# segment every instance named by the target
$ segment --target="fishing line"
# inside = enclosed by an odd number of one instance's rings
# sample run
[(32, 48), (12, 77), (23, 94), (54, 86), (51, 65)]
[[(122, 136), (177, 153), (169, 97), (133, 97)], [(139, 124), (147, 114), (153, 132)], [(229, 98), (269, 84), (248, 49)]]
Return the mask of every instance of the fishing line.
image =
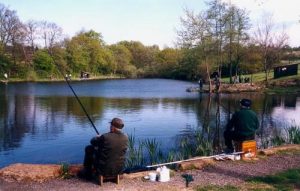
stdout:
[(67, 84), (71, 90), (79, 104), (80, 104), (81, 107), (91, 124), (95, 131), (96, 131), (97, 135), (99, 135), (100, 134), (97, 129), (89, 115), (86, 110), (83, 104), (82, 103), (74, 90), (69, 81), (69, 77), (68, 76), (64, 76), (63, 74), (56, 63), (55, 63), (53, 55), (52, 55), (50, 51), (49, 55), (50, 54), (53, 59), (54, 63), (54, 64), (58, 70), (58, 71), (64, 78)]
[(71, 85), (68, 79), (68, 77), (64, 77), (66, 82), (67, 82), (68, 85), (71, 90), (76, 98), (82, 109), (92, 125), (92, 126), (96, 132), (97, 134), (98, 136), (99, 134), (99, 133), (97, 129), (92, 120), (88, 114), (85, 108), (79, 98), (74, 90)]

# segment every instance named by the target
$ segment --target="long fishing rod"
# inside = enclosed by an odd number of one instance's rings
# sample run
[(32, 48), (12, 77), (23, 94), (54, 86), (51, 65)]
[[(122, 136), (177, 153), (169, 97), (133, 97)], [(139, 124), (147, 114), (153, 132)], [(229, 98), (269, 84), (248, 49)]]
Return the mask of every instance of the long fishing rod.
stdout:
[[(96, 131), (97, 135), (99, 135), (100, 134), (97, 129), (89, 115), (86, 110), (79, 98), (74, 90), (71, 85), (68, 79), (68, 76), (64, 76), (63, 74), (56, 63), (54, 59), (52, 60), (54, 60), (54, 64), (57, 68), (59, 73), (63, 76), (66, 82), (74, 95), (76, 99), (80, 105), (85, 114), (90, 122), (95, 131)], [(51, 52), (51, 50), (49, 53), (53, 59), (53, 56)]]
[(153, 165), (149, 165), (145, 167), (147, 168), (159, 167), (161, 166), (173, 164), (177, 164), (179, 163), (193, 161), (203, 159), (207, 159), (216, 157), (220, 157), (230, 155), (235, 155), (242, 154), (245, 152), (235, 152), (228, 154), (223, 154), (225, 153), (210, 156), (206, 156), (198, 157), (190, 159), (175, 161), (166, 163), (162, 163)]
[(64, 78), (72, 92), (73, 92), (74, 95), (81, 107), (87, 117), (92, 125), (92, 126), (96, 132), (97, 134), (98, 136), (99, 134), (99, 133), (97, 129), (92, 120), (88, 114), (85, 108), (79, 98), (74, 90), (71, 85), (68, 79), (68, 77), (64, 77)]

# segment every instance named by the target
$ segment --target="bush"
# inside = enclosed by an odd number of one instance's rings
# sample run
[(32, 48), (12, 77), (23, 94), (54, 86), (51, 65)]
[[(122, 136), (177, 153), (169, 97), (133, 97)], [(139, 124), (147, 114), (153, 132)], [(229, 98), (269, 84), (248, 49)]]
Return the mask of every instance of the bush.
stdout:
[(36, 71), (44, 71), (50, 74), (53, 72), (55, 65), (54, 66), (54, 61), (50, 55), (45, 51), (43, 50), (39, 50), (34, 54), (33, 61), (34, 67)]

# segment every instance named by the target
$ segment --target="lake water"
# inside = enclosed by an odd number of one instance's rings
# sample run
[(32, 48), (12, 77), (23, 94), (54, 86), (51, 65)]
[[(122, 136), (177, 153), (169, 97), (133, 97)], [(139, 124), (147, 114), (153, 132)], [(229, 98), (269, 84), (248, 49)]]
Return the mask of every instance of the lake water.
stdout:
[[(238, 107), (240, 98), (249, 98), (253, 100), (253, 110), (257, 112), (261, 124), (257, 139), (260, 147), (266, 147), (270, 145), (271, 137), (275, 134), (285, 135), (285, 129), (291, 126), (300, 126), (300, 95), (268, 95), (257, 93), (231, 94), (212, 95), (186, 92), (186, 88), (198, 85), (194, 83), (174, 80), (154, 79), (128, 79), (124, 80), (105, 80), (72, 82), (72, 85), (92, 119), (100, 133), (108, 132), (110, 120), (115, 117), (123, 118), (125, 125), (124, 130), (126, 134), (133, 135), (139, 141), (155, 138), (160, 143), (160, 148), (164, 151), (177, 148), (179, 139), (189, 135), (193, 130), (197, 129), (206, 132), (208, 136), (212, 136), (211, 140), (215, 149), (223, 146), (222, 132), (230, 116)], [(26, 163), (81, 163), (84, 155), (84, 148), (96, 133), (65, 82), (54, 82), (52, 83), (16, 83), (0, 84), (0, 167), (19, 162)]]

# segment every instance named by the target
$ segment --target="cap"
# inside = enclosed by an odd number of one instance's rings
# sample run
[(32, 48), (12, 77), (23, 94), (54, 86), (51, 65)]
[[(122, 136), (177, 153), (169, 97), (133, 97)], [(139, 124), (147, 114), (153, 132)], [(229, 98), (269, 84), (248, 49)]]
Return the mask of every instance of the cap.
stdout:
[(110, 122), (112, 126), (117, 127), (115, 128), (121, 129), (125, 126), (124, 125), (123, 121), (119, 118), (113, 118), (111, 122)]
[(242, 99), (241, 101), (240, 99), (240, 103), (242, 106), (249, 107), (250, 107), (252, 102), (250, 101), (252, 100), (246, 99)]

